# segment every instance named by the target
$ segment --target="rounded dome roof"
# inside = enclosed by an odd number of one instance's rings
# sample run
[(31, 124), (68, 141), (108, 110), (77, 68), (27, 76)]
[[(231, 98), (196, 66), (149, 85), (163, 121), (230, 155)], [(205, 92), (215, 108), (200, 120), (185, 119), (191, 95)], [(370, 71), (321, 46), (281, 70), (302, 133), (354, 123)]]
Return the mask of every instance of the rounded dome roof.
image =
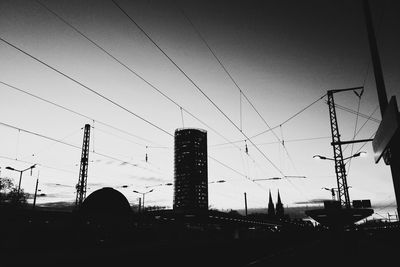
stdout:
[(81, 209), (84, 212), (109, 213), (120, 214), (122, 215), (131, 213), (131, 209), (130, 205), (128, 201), (124, 195), (118, 191), (110, 187), (105, 187), (91, 193), (84, 201), (82, 204)]

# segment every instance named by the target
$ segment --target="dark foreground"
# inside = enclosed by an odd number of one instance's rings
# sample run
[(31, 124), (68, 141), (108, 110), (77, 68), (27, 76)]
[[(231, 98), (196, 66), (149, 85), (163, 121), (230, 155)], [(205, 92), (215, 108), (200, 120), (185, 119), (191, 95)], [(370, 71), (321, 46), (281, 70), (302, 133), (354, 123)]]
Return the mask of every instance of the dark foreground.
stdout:
[(156, 224), (152, 221), (147, 221), (140, 224), (135, 223), (133, 227), (128, 229), (115, 227), (111, 229), (91, 224), (80, 226), (67, 214), (58, 214), (51, 217), (28, 217), (24, 214), (8, 214), (3, 212), (0, 231), (0, 253), (1, 257), (0, 266), (148, 266), (292, 266), (382, 266), (391, 264), (400, 251), (400, 229), (397, 224), (358, 228), (347, 231), (332, 231), (325, 229), (309, 227), (297, 227), (289, 224), (271, 228), (213, 224), (212, 227), (200, 227), (180, 222)]

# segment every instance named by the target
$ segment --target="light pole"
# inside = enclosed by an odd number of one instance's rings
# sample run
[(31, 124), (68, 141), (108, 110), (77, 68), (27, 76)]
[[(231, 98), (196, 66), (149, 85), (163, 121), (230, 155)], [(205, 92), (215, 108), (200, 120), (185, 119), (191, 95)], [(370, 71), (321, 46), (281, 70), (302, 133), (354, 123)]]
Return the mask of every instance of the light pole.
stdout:
[(145, 209), (145, 195), (154, 191), (154, 189), (150, 189), (152, 190), (142, 193), (144, 192), (138, 192), (140, 191), (133, 190), (134, 193), (137, 193), (142, 195), (143, 203), (142, 201), (143, 212)]
[(322, 187), (324, 188), (320, 188), (331, 192), (332, 196), (332, 200), (335, 200), (335, 190), (337, 190), (337, 188), (330, 188)]
[[(330, 160), (335, 162), (335, 170), (337, 179), (337, 183), (338, 187), (337, 188), (338, 200), (340, 201), (340, 205), (346, 207), (346, 208), (350, 208), (350, 199), (348, 190), (349, 186), (347, 185), (346, 172), (345, 165), (344, 160), (347, 160), (352, 158), (361, 156), (366, 154), (366, 152), (362, 151), (358, 152), (351, 156), (344, 158), (343, 158), (341, 150), (340, 149), (340, 153), (339, 157), (335, 152), (335, 158), (329, 158), (324, 156), (318, 155), (314, 155), (313, 157), (314, 159), (323, 160)], [(337, 159), (339, 158), (340, 160)]]
[(20, 189), (22, 177), (23, 172), (28, 171), (26, 170), (31, 170), (32, 173), (32, 169), (36, 167), (36, 164), (33, 165), (23, 170), (18, 170), (12, 167), (7, 166), (6, 169), (9, 170), (19, 172), (20, 174), (18, 189), (17, 193), (19, 196), (20, 190)]
[(36, 203), (36, 199), (38, 190), (38, 186), (39, 180), (37, 177), (36, 183), (34, 197), (33, 205), (33, 209), (35, 209)]

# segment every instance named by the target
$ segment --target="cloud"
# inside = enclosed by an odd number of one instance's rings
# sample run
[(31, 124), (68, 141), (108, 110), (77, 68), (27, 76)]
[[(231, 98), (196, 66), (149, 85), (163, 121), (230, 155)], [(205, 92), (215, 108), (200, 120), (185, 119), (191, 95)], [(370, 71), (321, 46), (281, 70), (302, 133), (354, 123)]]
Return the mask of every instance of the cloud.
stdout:
[(129, 178), (142, 181), (151, 182), (156, 182), (160, 183), (164, 182), (168, 182), (170, 180), (166, 180), (168, 179), (152, 176), (136, 176), (133, 175), (129, 176)]
[(96, 187), (100, 187), (105, 185), (105, 183), (87, 183), (87, 186)]
[(75, 188), (75, 186), (73, 185), (69, 185), (57, 183), (45, 183), (43, 184), (49, 187), (53, 187), (58, 188), (62, 187)]
[(318, 204), (323, 204), (325, 200), (326, 201), (330, 201), (332, 199), (312, 199), (308, 201), (304, 201), (296, 202), (293, 204), (303, 205)]

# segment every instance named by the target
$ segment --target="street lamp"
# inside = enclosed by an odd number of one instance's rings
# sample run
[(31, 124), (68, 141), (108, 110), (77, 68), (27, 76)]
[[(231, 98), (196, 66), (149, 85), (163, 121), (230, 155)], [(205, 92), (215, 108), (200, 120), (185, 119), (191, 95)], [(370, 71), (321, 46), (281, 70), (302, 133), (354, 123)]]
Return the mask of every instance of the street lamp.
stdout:
[[(366, 154), (366, 152), (365, 151), (361, 151), (359, 152), (354, 154), (354, 155), (344, 158), (343, 160), (345, 160), (356, 157), (362, 156)], [(326, 157), (324, 156), (318, 155), (314, 155), (313, 158), (319, 160), (330, 160), (334, 161), (336, 159)]]
[(335, 200), (335, 190), (337, 190), (337, 188), (330, 188), (322, 187), (324, 188), (320, 188), (331, 192), (332, 196), (332, 200)]
[(143, 212), (145, 208), (145, 195), (154, 191), (154, 189), (150, 189), (152, 190), (142, 193), (144, 192), (139, 192), (135, 190), (132, 191), (135, 193), (137, 193), (142, 195), (143, 202), (142, 206), (143, 208)]
[[(332, 196), (332, 200), (335, 200), (335, 190), (337, 193), (338, 189), (339, 188), (331, 188), (323, 187), (320, 189), (323, 189), (331, 192)], [(351, 186), (347, 186), (347, 188), (351, 188)]]
[(19, 196), (20, 190), (20, 189), (22, 177), (23, 172), (28, 171), (26, 170), (31, 170), (32, 173), (32, 169), (36, 167), (36, 164), (33, 165), (23, 170), (18, 170), (12, 167), (7, 166), (5, 169), (18, 172), (20, 173), (20, 175), (18, 189), (17, 193)]

